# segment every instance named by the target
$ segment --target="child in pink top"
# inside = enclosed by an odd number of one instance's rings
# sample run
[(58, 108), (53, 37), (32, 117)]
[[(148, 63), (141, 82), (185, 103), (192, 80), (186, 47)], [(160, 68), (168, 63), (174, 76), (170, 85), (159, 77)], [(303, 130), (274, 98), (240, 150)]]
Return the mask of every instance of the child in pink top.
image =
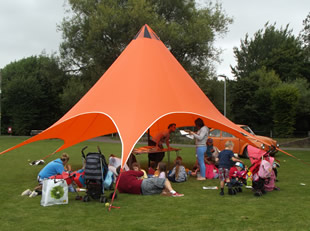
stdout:
[(209, 179), (214, 179), (218, 178), (218, 170), (215, 165), (215, 163), (212, 159), (212, 157), (209, 157), (205, 156), (205, 160), (206, 172), (206, 178)]

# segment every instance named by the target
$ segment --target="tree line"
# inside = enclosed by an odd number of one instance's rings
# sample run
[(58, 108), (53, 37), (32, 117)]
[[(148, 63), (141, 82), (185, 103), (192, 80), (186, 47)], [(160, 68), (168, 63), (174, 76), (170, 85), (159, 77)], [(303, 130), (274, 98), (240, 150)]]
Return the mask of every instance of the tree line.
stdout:
[[(154, 30), (163, 42), (218, 109), (222, 111), (223, 105), (223, 83), (216, 78), (214, 65), (219, 59), (220, 52), (213, 44), (219, 36), (224, 36), (233, 20), (226, 14), (219, 3), (197, 6), (194, 0), (89, 0), (68, 0), (68, 15), (57, 28), (63, 33), (63, 40), (60, 46), (60, 54), (32, 56), (9, 64), (1, 70), (2, 85), (1, 104), (1, 120), (2, 134), (10, 125), (15, 135), (28, 135), (31, 129), (45, 129), (54, 123), (76, 103), (104, 73), (130, 42), (142, 25), (147, 24)], [(264, 28), (256, 32), (252, 38), (246, 35), (239, 48), (233, 48), (238, 65), (231, 67), (234, 80), (227, 81), (227, 115), (233, 122), (248, 124), (256, 130), (273, 130), (276, 136), (291, 136), (297, 130), (310, 131), (310, 93), (309, 84), (310, 40), (310, 13), (303, 22), (304, 28), (298, 37), (294, 36), (288, 26), (278, 29), (275, 24), (266, 24)]]

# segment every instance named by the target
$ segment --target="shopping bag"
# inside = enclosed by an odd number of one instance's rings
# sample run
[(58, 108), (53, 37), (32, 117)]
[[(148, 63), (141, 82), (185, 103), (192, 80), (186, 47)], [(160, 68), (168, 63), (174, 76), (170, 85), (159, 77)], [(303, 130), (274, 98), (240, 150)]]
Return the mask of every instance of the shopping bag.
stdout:
[(41, 203), (42, 206), (48, 206), (58, 204), (68, 204), (68, 186), (65, 180), (63, 179), (45, 179), (43, 182), (42, 196)]

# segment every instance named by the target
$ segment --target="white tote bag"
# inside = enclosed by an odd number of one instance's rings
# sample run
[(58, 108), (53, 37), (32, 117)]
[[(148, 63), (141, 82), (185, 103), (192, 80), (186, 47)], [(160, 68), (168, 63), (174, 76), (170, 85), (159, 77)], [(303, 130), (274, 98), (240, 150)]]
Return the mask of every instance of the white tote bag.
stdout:
[(61, 179), (45, 179), (43, 182), (42, 196), (41, 203), (42, 206), (48, 206), (58, 204), (68, 204), (68, 186), (65, 180)]

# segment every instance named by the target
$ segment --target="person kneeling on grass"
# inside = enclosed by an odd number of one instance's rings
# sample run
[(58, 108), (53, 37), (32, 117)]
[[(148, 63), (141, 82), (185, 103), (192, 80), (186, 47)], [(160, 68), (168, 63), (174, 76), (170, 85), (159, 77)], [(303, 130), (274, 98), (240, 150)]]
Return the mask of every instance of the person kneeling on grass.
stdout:
[(69, 159), (69, 155), (67, 153), (63, 153), (61, 157), (57, 159), (52, 161), (45, 166), (39, 173), (37, 179), (39, 183), (39, 185), (35, 187), (33, 191), (32, 191), (29, 189), (25, 190), (21, 195), (24, 196), (34, 197), (41, 194), (42, 190), (42, 188), (43, 180), (55, 175), (60, 174), (65, 171), (65, 167), (68, 163)]
[[(139, 194), (146, 195), (160, 194), (163, 193), (163, 195), (171, 194), (171, 196), (176, 197), (181, 197), (185, 195), (183, 194), (178, 193), (172, 188), (171, 184), (168, 179), (162, 178), (154, 178), (138, 179), (145, 174), (141, 171), (128, 170), (130, 171), (125, 171), (120, 175), (119, 176), (119, 181), (117, 189), (118, 189), (119, 193)], [(121, 167), (117, 168), (118, 173), (120, 172), (120, 168)]]

